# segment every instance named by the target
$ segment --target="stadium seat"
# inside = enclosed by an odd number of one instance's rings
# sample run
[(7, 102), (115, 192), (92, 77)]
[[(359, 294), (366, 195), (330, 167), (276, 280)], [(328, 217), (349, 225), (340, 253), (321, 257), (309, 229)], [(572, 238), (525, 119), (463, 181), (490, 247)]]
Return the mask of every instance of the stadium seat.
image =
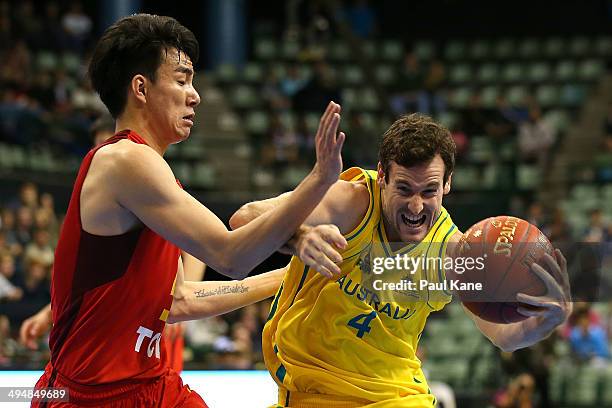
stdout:
[(492, 63), (486, 63), (481, 65), (476, 75), (477, 79), (480, 83), (492, 83), (497, 81), (499, 77), (499, 68), (496, 64)]
[(81, 58), (76, 54), (68, 52), (62, 54), (60, 65), (69, 73), (73, 74), (77, 74), (81, 67), (82, 62)]
[(401, 61), (404, 51), (401, 42), (392, 40), (386, 40), (382, 42), (380, 50), (380, 54), (379, 56), (383, 59), (387, 61)]
[(518, 189), (523, 190), (532, 190), (536, 188), (541, 185), (541, 172), (539, 166), (533, 165), (521, 164), (516, 168), (517, 174), (517, 185)]
[(472, 79), (472, 71), (470, 65), (466, 64), (454, 64), (450, 70), (449, 79), (452, 84), (462, 84), (467, 82)]
[(441, 113), (436, 117), (437, 122), (438, 122), (444, 126), (449, 129), (452, 129), (455, 125), (458, 122), (459, 118), (458, 114), (454, 112), (447, 112), (449, 111)]
[(478, 170), (475, 166), (461, 165), (462, 166), (457, 166), (453, 174), (453, 187), (457, 190), (471, 190), (480, 188), (479, 175)]
[(373, 111), (380, 109), (380, 102), (378, 96), (373, 88), (366, 87), (362, 89), (358, 94), (357, 99), (354, 104), (355, 108), (360, 110)]
[(532, 82), (539, 82), (546, 81), (550, 76), (550, 68), (548, 64), (544, 62), (541, 61), (530, 64), (527, 70), (527, 79)]
[(258, 107), (260, 104), (260, 97), (257, 91), (252, 87), (248, 85), (238, 85), (231, 90), (230, 95), (230, 101), (232, 104), (234, 106), (241, 109), (252, 109)]
[(191, 165), (187, 162), (183, 161), (176, 161), (178, 162), (173, 162), (171, 166), (176, 177), (182, 184), (187, 186), (191, 185), (191, 181), (192, 171)]
[(263, 67), (260, 63), (254, 62), (250, 62), (245, 65), (242, 71), (242, 79), (251, 83), (258, 83), (262, 81), (264, 75), (264, 71)]
[(369, 40), (365, 40), (367, 41), (364, 41), (361, 48), (363, 53), (364, 57), (371, 59), (375, 58), (377, 54), (377, 44), (373, 41)]
[(574, 369), (574, 374), (572, 377), (572, 389), (567, 392), (567, 397), (566, 402), (571, 405), (586, 406), (595, 406), (597, 399), (598, 383), (600, 376), (601, 370), (587, 365), (579, 366)]
[(571, 107), (576, 107), (582, 104), (586, 96), (586, 89), (583, 85), (572, 83), (562, 86), (561, 95), (561, 102), (564, 106)]
[(279, 55), (277, 42), (273, 39), (269, 38), (261, 38), (255, 40), (255, 58), (262, 60), (271, 60), (277, 58)]
[[(547, 112), (544, 116), (544, 120), (557, 132), (564, 132), (568, 127), (570, 123), (570, 119), (566, 111), (561, 109), (555, 109)], [(558, 98), (558, 89), (556, 97)]]
[(496, 58), (501, 59), (507, 59), (511, 58), (515, 56), (516, 50), (516, 42), (512, 39), (507, 38), (505, 39), (501, 39), (496, 42), (493, 47), (494, 51), (493, 53)]
[(214, 187), (216, 178), (215, 175), (215, 169), (211, 164), (207, 163), (199, 163), (193, 166), (192, 172), (192, 176), (191, 181), (194, 187), (206, 188), (210, 188)]
[(598, 38), (597, 39), (595, 45), (595, 50), (596, 52), (599, 56), (608, 57), (612, 55), (612, 37), (608, 36), (602, 36)]
[(476, 40), (470, 44), (468, 53), (470, 58), (477, 61), (481, 61), (486, 59), (491, 56), (491, 45), (488, 41), (484, 40)]
[(489, 138), (485, 136), (475, 136), (471, 138), (470, 142), (469, 159), (474, 162), (490, 162), (493, 158), (493, 147)]
[(261, 111), (253, 111), (248, 113), (245, 123), (247, 131), (253, 134), (262, 134), (267, 131), (268, 127), (268, 116), (265, 112)]
[(506, 98), (509, 103), (513, 106), (519, 106), (523, 104), (528, 94), (526, 87), (521, 85), (517, 85), (508, 89), (506, 93)]
[(480, 96), (483, 107), (488, 108), (492, 108), (495, 106), (497, 98), (500, 93), (500, 87), (493, 85), (486, 87), (482, 89)]
[(591, 41), (588, 37), (584, 36), (576, 36), (570, 40), (569, 46), (569, 50), (570, 54), (576, 57), (584, 57), (588, 55), (591, 51)]
[(590, 59), (582, 62), (579, 66), (578, 70), (578, 74), (579, 78), (586, 81), (590, 81), (597, 80), (605, 71), (605, 66), (603, 61)]
[(559, 94), (559, 88), (554, 85), (542, 85), (537, 88), (536, 93), (536, 99), (541, 107), (545, 109), (554, 106), (558, 102)]
[(528, 38), (521, 41), (518, 52), (519, 56), (523, 58), (530, 59), (538, 56), (541, 51), (542, 46), (538, 39), (532, 38)]
[(514, 82), (521, 82), (524, 77), (524, 68), (521, 63), (513, 62), (504, 66), (502, 73), (502, 80), (507, 83)]
[(40, 70), (44, 70), (49, 71), (55, 70), (59, 65), (59, 61), (58, 56), (54, 53), (50, 51), (40, 51), (36, 56), (36, 64)]
[(430, 41), (418, 41), (415, 45), (413, 51), (416, 57), (421, 61), (428, 61), (436, 56), (436, 49), (434, 43)]
[(473, 92), (469, 87), (462, 87), (452, 90), (449, 96), (449, 105), (456, 109), (461, 109), (466, 107)]
[(339, 79), (341, 83), (347, 86), (355, 86), (363, 84), (365, 79), (363, 71), (359, 65), (352, 64), (348, 64), (341, 70), (341, 74), (339, 75)]
[(342, 101), (343, 109), (345, 109), (349, 110), (354, 109), (358, 102), (357, 103), (358, 95), (357, 90), (353, 88), (345, 88), (341, 90), (342, 94)]
[(232, 64), (220, 64), (217, 68), (215, 74), (217, 80), (223, 83), (228, 83), (235, 82), (238, 78), (238, 73), (236, 67)]
[(349, 60), (351, 56), (350, 46), (344, 41), (334, 41), (331, 45), (329, 49), (329, 56), (332, 61), (339, 62), (345, 62)]
[(286, 40), (282, 42), (281, 51), (281, 55), (284, 59), (289, 60), (296, 60), (301, 48), (299, 42), (292, 40)]
[(383, 85), (387, 85), (392, 84), (397, 80), (397, 73), (395, 70), (393, 65), (381, 64), (375, 67), (375, 75), (377, 82)]
[(556, 66), (554, 75), (554, 79), (560, 81), (564, 81), (573, 80), (577, 78), (578, 73), (577, 69), (576, 62), (572, 60), (561, 60)]
[(558, 58), (563, 56), (566, 51), (565, 48), (565, 43), (563, 39), (559, 37), (551, 37), (546, 40), (544, 46), (544, 55), (549, 58)]
[(466, 44), (461, 41), (451, 41), (445, 46), (444, 53), (444, 58), (450, 61), (454, 61), (466, 58)]

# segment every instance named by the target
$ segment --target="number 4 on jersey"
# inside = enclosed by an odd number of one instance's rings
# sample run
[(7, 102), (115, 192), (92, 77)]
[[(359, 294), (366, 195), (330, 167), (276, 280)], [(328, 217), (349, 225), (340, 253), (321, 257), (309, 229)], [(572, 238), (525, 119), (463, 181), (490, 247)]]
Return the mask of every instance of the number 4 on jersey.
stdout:
[(356, 334), (358, 338), (362, 338), (365, 333), (369, 333), (371, 329), (370, 323), (376, 316), (376, 311), (372, 311), (371, 313), (367, 314), (360, 314), (356, 316), (349, 320), (348, 325), (350, 327), (357, 329), (357, 334)]

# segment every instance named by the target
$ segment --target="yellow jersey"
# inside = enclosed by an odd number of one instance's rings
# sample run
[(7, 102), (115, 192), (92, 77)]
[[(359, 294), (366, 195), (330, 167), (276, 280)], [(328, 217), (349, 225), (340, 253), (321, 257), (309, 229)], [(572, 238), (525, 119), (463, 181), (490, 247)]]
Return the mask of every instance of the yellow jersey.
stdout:
[[(376, 181), (376, 172), (352, 167), (341, 174), (341, 179), (354, 182), (366, 182), (370, 196), (369, 206), (360, 224), (345, 236), (349, 245), (342, 251), (341, 276), (337, 281), (328, 279), (307, 267), (296, 257), (292, 258), (289, 269), (273, 301), (267, 322), (263, 330), (263, 352), (266, 366), (279, 387), (278, 406), (300, 408), (323, 407), (432, 407), (436, 402), (429, 389), (416, 354), (417, 346), (427, 318), (431, 311), (442, 309), (451, 299), (449, 292), (437, 292), (435, 298), (430, 298), (428, 290), (405, 293), (401, 301), (373, 290), (363, 282), (372, 277), (371, 262), (374, 257), (393, 257), (406, 254), (411, 257), (444, 256), (447, 241), (457, 228), (443, 207), (433, 226), (422, 241), (393, 251), (386, 237), (381, 211), (381, 193)], [(413, 280), (426, 279), (431, 283), (442, 282), (444, 278), (443, 266), (413, 270)]]

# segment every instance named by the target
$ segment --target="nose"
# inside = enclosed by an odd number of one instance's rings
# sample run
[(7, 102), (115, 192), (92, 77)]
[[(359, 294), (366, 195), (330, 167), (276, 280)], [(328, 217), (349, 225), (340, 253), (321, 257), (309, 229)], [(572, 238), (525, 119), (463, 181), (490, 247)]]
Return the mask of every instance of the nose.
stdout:
[(188, 96), (188, 106), (192, 107), (194, 108), (200, 104), (201, 100), (200, 96), (196, 89), (192, 86), (192, 91)]
[(413, 215), (418, 215), (423, 209), (423, 201), (422, 197), (418, 194), (413, 194), (408, 203), (408, 208)]

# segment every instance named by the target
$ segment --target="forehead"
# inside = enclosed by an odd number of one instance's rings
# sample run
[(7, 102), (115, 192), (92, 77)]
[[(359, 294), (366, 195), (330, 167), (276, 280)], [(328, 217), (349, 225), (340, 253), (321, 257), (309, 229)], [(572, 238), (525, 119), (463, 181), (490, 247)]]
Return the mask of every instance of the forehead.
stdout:
[(174, 71), (176, 68), (183, 67), (193, 70), (193, 64), (189, 56), (185, 53), (174, 48), (170, 48), (162, 51), (162, 62), (159, 69)]
[(422, 183), (439, 182), (443, 181), (445, 166), (443, 161), (440, 155), (436, 155), (431, 161), (413, 166), (409, 167), (402, 166), (392, 161), (389, 170), (389, 178), (391, 182), (395, 182), (404, 181), (418, 184)]

